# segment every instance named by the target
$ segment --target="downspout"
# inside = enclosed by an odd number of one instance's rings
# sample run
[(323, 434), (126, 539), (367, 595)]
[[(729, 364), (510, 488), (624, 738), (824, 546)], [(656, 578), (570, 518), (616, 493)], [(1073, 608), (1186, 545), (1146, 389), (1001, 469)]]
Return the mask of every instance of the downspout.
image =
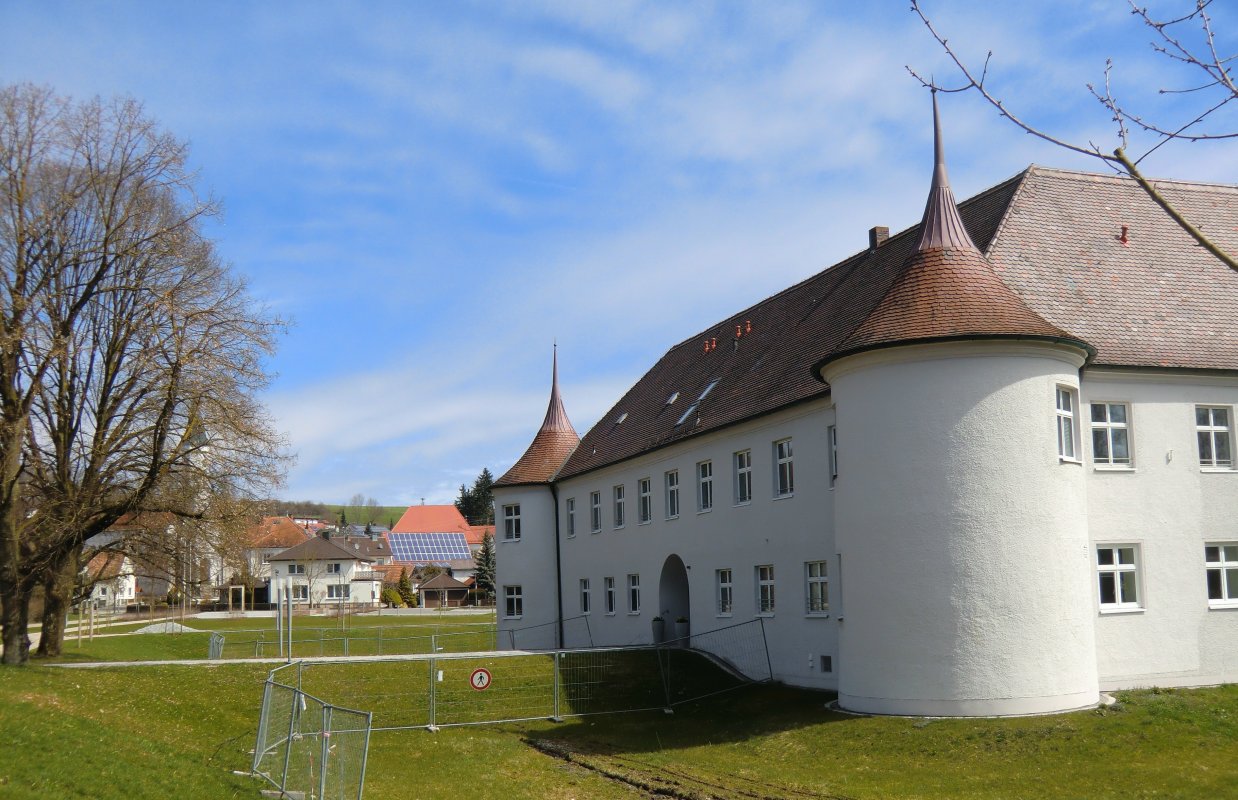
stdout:
[(554, 519), (556, 582), (557, 628), (557, 649), (562, 649), (564, 645), (564, 628), (562, 590), (560, 535), (560, 516), (556, 483), (552, 482), (547, 485), (551, 493), (554, 506)]

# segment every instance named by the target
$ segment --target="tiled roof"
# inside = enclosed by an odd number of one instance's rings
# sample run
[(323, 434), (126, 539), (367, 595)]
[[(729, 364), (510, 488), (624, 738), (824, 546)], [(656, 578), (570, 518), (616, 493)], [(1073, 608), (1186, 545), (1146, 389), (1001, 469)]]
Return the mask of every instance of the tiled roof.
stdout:
[(250, 531), (250, 547), (254, 549), (267, 548), (289, 548), (308, 540), (311, 536), (302, 527), (298, 525), (289, 517), (265, 517)]
[(394, 533), (443, 533), (454, 532), (467, 533), (469, 529), (467, 521), (454, 505), (418, 505), (409, 507), (390, 531)]
[(274, 555), (268, 560), (273, 561), (296, 561), (367, 560), (359, 554), (343, 548), (335, 542), (319, 537), (315, 537)]
[[(1033, 167), (959, 205), (957, 211), (971, 238), (1002, 283), (1044, 323), (1096, 348), (1091, 365), (1238, 370), (1238, 275), (1193, 242), (1130, 179)], [(814, 376), (812, 366), (843, 349), (847, 338), (878, 335), (876, 320), (867, 331), (859, 330), (905, 274), (917, 266), (909, 260), (920, 229), (917, 225), (726, 319), (671, 348), (586, 434), (556, 477), (565, 478), (621, 461), (686, 437), (718, 429), (829, 392)], [(1229, 252), (1238, 252), (1238, 187), (1157, 181), (1162, 190)], [(681, 424), (675, 423), (713, 380), (719, 383)], [(1120, 242), (1122, 224), (1128, 226), (1127, 244)], [(947, 266), (947, 277), (962, 266)]]
[[(1177, 226), (1133, 181), (1116, 177), (1032, 167), (1025, 176), (988, 254), (1000, 278), (1046, 319), (1096, 346), (1095, 365), (1238, 370), (1238, 272), (1228, 269)], [(1155, 181), (1162, 194), (1227, 252), (1238, 253), (1238, 186), (1167, 181)], [(1123, 243), (1122, 226), (1128, 229)]]
[(392, 554), (385, 538), (381, 534), (374, 538), (367, 536), (354, 536), (350, 535), (343, 537), (332, 536), (331, 541), (365, 559), (391, 558)]
[(87, 562), (86, 572), (89, 579), (95, 581), (104, 581), (111, 580), (121, 575), (124, 566), (125, 558), (124, 554), (112, 551), (104, 551), (96, 554)]
[(493, 537), (495, 530), (495, 526), (489, 525), (472, 526), (470, 525), (466, 534), (466, 540), (470, 546), (481, 546), (483, 542), (484, 536), (488, 533)]
[(467, 585), (445, 573), (441, 573), (420, 584), (419, 590), (455, 590), (468, 589)]
[(1036, 313), (1000, 279), (986, 258), (976, 249), (960, 217), (947, 177), (936, 98), (934, 93), (935, 168), (927, 202), (914, 250), (891, 288), (865, 320), (824, 359), (825, 363), (847, 354), (899, 344), (965, 338), (1037, 338), (1072, 341), (1082, 347), (1087, 346)]
[(565, 411), (559, 390), (557, 375), (557, 350), (552, 365), (552, 389), (547, 411), (541, 427), (526, 451), (514, 465), (495, 482), (494, 486), (508, 486), (547, 483), (552, 479), (575, 449), (580, 440)]

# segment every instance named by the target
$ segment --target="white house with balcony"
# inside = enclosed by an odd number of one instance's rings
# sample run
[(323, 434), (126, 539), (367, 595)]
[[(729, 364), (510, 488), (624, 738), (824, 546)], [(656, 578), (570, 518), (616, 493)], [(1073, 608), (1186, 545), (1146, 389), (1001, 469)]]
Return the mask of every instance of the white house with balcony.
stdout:
[[(933, 177), (922, 223), (895, 235), (875, 226), (867, 249), (674, 345), (580, 440), (568, 420), (554, 367), (549, 410), (528, 451), (494, 484), (500, 628), (545, 634), (533, 647), (582, 646), (583, 616), (594, 645), (651, 642), (653, 617), (687, 620), (693, 633), (761, 619), (775, 679), (837, 692), (842, 707), (860, 712), (961, 716), (1053, 712), (1089, 706), (1105, 688), (1196, 685), (1238, 680), (1238, 475), (1234, 461), (1238, 378), (1238, 274), (1197, 244), (1131, 180), (1034, 166), (958, 205), (950, 193), (939, 129)], [(1238, 253), (1238, 186), (1157, 180), (1158, 190), (1227, 252)]]
[(343, 547), (335, 541), (321, 537), (315, 537), (270, 557), (269, 562), (271, 583), (272, 587), (291, 587), (293, 604), (321, 608), (348, 604), (377, 606), (381, 603), (382, 573), (376, 571), (374, 561), (361, 555), (358, 551)]

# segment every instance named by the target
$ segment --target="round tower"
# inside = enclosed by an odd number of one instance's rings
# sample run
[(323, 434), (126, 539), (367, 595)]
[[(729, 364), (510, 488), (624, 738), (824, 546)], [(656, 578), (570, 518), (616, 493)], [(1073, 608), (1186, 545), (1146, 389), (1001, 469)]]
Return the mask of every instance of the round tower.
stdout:
[(836, 543), (840, 558), (839, 702), (844, 708), (867, 713), (958, 716), (1045, 713), (1083, 707), (1099, 700), (1084, 475), (1079, 458), (1078, 423), (1056, 410), (1065, 402), (1077, 416), (1079, 373), (1092, 348), (1036, 314), (1002, 282), (965, 231), (948, 183), (934, 97), (936, 168), (918, 240), (897, 277), (863, 322), (816, 367), (835, 403), (839, 473), (835, 498)]
[(539, 430), (521, 458), (494, 483), (496, 563), (496, 597), (501, 647), (512, 649), (544, 649), (562, 646), (560, 559), (558, 535), (558, 503), (553, 482), (555, 476), (579, 443), (579, 438), (566, 413), (558, 386), (556, 348), (552, 363), (552, 385), (547, 412)]

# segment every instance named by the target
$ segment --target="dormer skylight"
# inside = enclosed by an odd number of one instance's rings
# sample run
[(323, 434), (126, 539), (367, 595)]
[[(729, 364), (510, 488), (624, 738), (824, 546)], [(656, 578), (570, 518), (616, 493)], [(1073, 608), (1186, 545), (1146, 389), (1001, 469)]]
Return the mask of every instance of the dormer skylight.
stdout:
[(699, 403), (695, 402), (688, 407), (675, 424), (678, 426), (683, 424), (687, 420), (689, 416), (693, 414), (697, 408), (698, 404)]
[(625, 422), (628, 417), (628, 412), (623, 412), (617, 419), (614, 424), (619, 425)]
[(676, 402), (678, 398), (680, 393), (678, 391), (674, 391), (669, 397), (666, 402), (666, 405), (671, 405)]
[(718, 385), (719, 379), (715, 379), (708, 384), (708, 385), (702, 392), (698, 398), (698, 402), (702, 400)]

